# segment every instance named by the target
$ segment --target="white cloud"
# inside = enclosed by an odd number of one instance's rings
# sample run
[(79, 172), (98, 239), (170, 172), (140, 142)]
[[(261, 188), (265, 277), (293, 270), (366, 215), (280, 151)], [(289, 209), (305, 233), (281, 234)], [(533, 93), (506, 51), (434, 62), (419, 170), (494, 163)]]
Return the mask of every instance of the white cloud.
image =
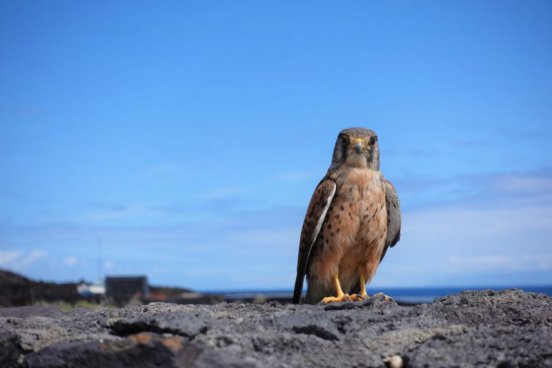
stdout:
[(120, 208), (108, 208), (91, 211), (79, 215), (75, 215), (71, 218), (75, 221), (80, 222), (100, 222), (117, 220), (130, 218), (142, 215), (147, 213), (145, 205), (132, 204), (134, 205), (127, 205)]
[[(294, 279), (300, 228), (305, 205), (303, 201), (299, 209), (288, 210), (238, 211), (214, 220), (192, 219), (178, 214), (178, 221), (167, 222), (168, 217), (161, 217), (161, 209), (152, 208), (156, 203), (133, 204), (126, 206), (114, 207), (95, 219), (105, 221), (106, 226), (87, 223), (61, 228), (46, 228), (26, 227), (14, 229), (14, 238), (21, 244), (40, 244), (44, 247), (50, 245), (52, 250), (67, 249), (87, 238), (89, 247), (95, 250), (98, 236), (102, 237), (105, 258), (117, 262), (103, 261), (103, 273), (146, 273), (161, 283), (182, 284), (198, 288), (224, 286), (229, 288), (252, 287), (291, 287)], [(403, 211), (402, 238), (398, 245), (387, 253), (373, 284), (391, 286), (462, 285), (528, 284), (544, 282), (552, 278), (552, 260), (550, 254), (552, 234), (552, 201), (545, 200), (549, 194), (537, 188), (546, 188), (545, 181), (538, 184), (522, 184), (520, 188), (532, 187), (531, 201), (520, 201), (516, 185), (499, 188), (498, 183), (486, 181), (482, 192), (465, 203), (447, 203), (441, 199), (439, 206)], [(40, 257), (40, 253), (12, 251), (0, 252), (0, 265), (24, 265)], [(205, 192), (197, 201), (229, 199), (248, 195), (247, 190), (229, 186)], [(89, 279), (97, 275), (97, 262), (86, 263), (88, 255), (72, 252), (78, 260), (78, 271)], [(412, 202), (422, 189), (403, 193), (403, 202)], [(131, 220), (139, 217), (145, 220), (130, 227)], [(123, 218), (130, 221), (114, 221)], [(258, 278), (250, 275), (265, 275)]]
[(397, 246), (389, 251), (378, 272), (377, 283), (411, 286), (475, 283), (481, 285), (488, 285), (493, 282), (486, 278), (494, 274), (532, 273), (534, 282), (538, 282), (538, 274), (552, 271), (552, 257), (550, 253), (550, 239), (552, 239), (552, 205), (518, 205), (510, 207), (498, 208), (465, 206), (445, 207), (404, 213), (401, 239)]
[(6, 266), (14, 262), (21, 256), (21, 252), (13, 251), (0, 251), (0, 265), (2, 266)]
[(461, 257), (449, 257), (448, 262), (453, 271), (468, 272), (495, 271), (523, 271), (546, 270), (552, 270), (552, 256), (548, 254), (542, 254), (538, 255), (525, 255), (520, 257), (509, 255), (492, 255)]
[(77, 258), (74, 256), (69, 256), (63, 259), (63, 263), (68, 266), (75, 266), (77, 263)]
[(509, 208), (487, 208), (449, 207), (423, 211), (419, 211), (404, 214), (404, 232), (406, 237), (418, 243), (434, 244), (442, 247), (448, 244), (456, 244), (461, 245), (460, 249), (479, 245), (479, 250), (487, 246), (503, 242), (510, 244), (520, 241), (526, 247), (525, 243), (545, 234), (552, 235), (552, 205), (538, 206), (534, 205)]
[(495, 188), (504, 192), (513, 193), (543, 193), (552, 191), (552, 177), (548, 176), (529, 175), (517, 174), (498, 176), (492, 180)]
[(165, 209), (168, 205), (164, 203), (156, 202), (144, 202), (142, 203), (132, 203), (116, 207), (114, 206), (105, 206), (107, 207), (76, 214), (71, 216), (72, 221), (86, 224), (91, 223), (107, 223), (111, 224), (115, 221), (142, 221), (155, 219), (169, 215)]
[(32, 250), (28, 255), (23, 257), (21, 261), (21, 266), (24, 268), (28, 268), (40, 259), (45, 257), (49, 254), (45, 251), (41, 250)]
[(0, 251), (0, 266), (12, 269), (18, 271), (23, 271), (27, 269), (41, 259), (47, 256), (49, 254), (45, 251), (41, 250), (33, 250), (29, 252), (13, 251)]

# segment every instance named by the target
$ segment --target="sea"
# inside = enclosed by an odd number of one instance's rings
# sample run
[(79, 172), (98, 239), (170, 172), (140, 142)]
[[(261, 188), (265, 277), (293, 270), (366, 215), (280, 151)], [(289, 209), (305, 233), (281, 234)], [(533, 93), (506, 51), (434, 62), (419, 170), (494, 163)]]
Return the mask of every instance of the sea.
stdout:
[[(497, 291), (516, 288), (529, 292), (541, 293), (552, 296), (552, 285), (548, 286), (530, 286), (508, 287), (501, 286), (477, 287), (422, 287), (400, 288), (370, 288), (368, 293), (373, 294), (381, 292), (394, 298), (397, 302), (417, 304), (422, 303), (429, 303), (438, 298), (468, 290), (492, 290)], [(253, 299), (259, 296), (272, 299), (286, 299), (292, 297), (292, 290), (243, 290), (241, 291), (221, 291), (217, 294), (222, 294), (228, 299)]]

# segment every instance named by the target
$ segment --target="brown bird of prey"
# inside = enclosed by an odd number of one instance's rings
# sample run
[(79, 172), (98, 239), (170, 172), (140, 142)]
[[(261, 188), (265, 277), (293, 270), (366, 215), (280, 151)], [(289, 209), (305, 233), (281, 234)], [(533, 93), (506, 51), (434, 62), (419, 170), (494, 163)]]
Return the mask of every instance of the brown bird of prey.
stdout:
[(332, 163), (325, 176), (317, 186), (309, 204), (301, 232), (297, 271), (293, 300), (295, 304), (300, 302), (305, 274), (308, 281), (308, 290), (304, 301), (308, 303), (326, 303), (351, 300), (355, 301), (367, 298), (366, 285), (373, 277), (388, 248), (393, 246), (399, 241), (401, 221), (398, 195), (393, 185), (384, 178), (380, 170), (380, 159), (377, 135), (374, 131), (362, 128), (349, 128), (340, 132), (333, 152)]

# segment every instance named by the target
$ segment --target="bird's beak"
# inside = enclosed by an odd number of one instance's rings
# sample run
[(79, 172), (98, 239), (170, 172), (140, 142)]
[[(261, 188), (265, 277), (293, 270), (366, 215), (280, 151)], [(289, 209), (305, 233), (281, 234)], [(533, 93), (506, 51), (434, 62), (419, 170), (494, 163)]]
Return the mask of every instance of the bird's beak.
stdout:
[(363, 143), (361, 139), (356, 139), (358, 140), (355, 140), (354, 148), (355, 150), (358, 154), (362, 153), (363, 149)]

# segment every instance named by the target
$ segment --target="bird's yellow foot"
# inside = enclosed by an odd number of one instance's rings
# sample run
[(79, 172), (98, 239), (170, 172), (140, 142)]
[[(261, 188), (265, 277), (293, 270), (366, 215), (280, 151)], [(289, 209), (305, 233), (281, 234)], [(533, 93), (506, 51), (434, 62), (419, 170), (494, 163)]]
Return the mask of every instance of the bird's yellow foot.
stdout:
[(380, 292), (380, 293), (375, 294), (372, 296), (380, 298), (384, 301), (388, 302), (389, 301), (394, 301), (394, 299), (392, 297), (388, 296), (385, 294)]
[(334, 297), (332, 296), (326, 297), (322, 299), (321, 303), (326, 304), (334, 302), (341, 302), (350, 301), (351, 299), (349, 295), (348, 294), (344, 294), (341, 296)]
[(351, 294), (350, 297), (351, 301), (363, 301), (369, 299), (369, 296), (366, 294)]

